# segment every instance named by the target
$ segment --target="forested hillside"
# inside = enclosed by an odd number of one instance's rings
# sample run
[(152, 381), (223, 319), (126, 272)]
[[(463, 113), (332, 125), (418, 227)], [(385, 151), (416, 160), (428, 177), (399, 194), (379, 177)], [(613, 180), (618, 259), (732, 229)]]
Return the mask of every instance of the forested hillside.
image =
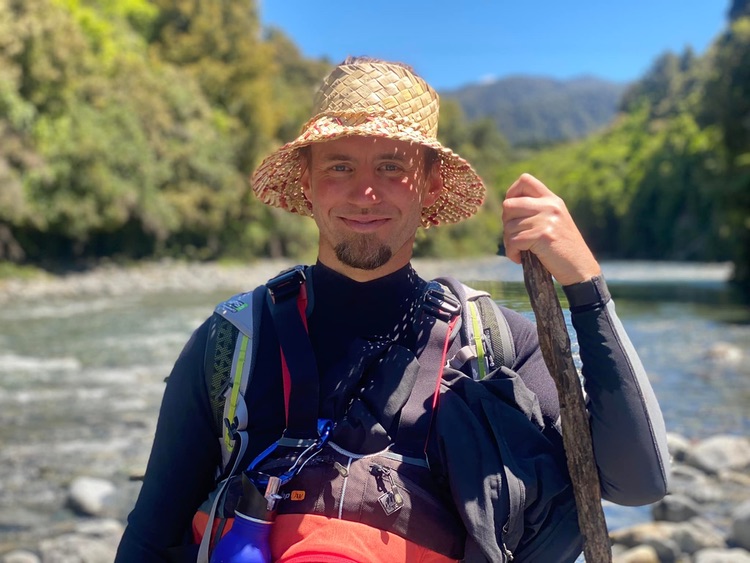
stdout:
[(602, 257), (687, 260), (733, 260), (736, 278), (747, 289), (750, 283), (750, 2), (735, 0), (728, 25), (704, 56), (698, 58), (689, 49), (679, 55), (667, 53), (654, 62), (649, 72), (625, 93), (619, 117), (607, 130), (581, 141), (547, 150), (501, 171), (494, 177), (495, 185), (504, 186), (524, 170), (539, 176), (565, 198), (584, 232)]
[(538, 146), (552, 144), (556, 142), (579, 139), (609, 124), (616, 113), (626, 85), (602, 80), (592, 77), (585, 77), (569, 80), (557, 80), (543, 77), (513, 76), (482, 84), (471, 84), (453, 91), (441, 93), (443, 97), (456, 98), (470, 120), (489, 116), (512, 145)]
[[(313, 91), (332, 61), (306, 59), (282, 31), (261, 29), (256, 3), (219, 0), (0, 0), (0, 261), (52, 266), (86, 263), (105, 257), (125, 260), (169, 256), (204, 259), (292, 255), (301, 259), (312, 259), (316, 245), (314, 223), (258, 204), (246, 179), (260, 159), (273, 148), (295, 136), (309, 111)], [(625, 93), (618, 117), (607, 129), (579, 142), (560, 145), (518, 163), (519, 150), (510, 146), (489, 115), (468, 120), (457, 100), (443, 99), (439, 138), (472, 162), (490, 186), (487, 202), (478, 216), (459, 225), (420, 232), (416, 252), (421, 255), (461, 255), (496, 252), (500, 236), (499, 206), (506, 188), (520, 171), (530, 171), (565, 196), (587, 235), (602, 256), (669, 259), (734, 260), (739, 278), (748, 284), (750, 255), (750, 22), (746, 0), (734, 2), (731, 22), (705, 56), (664, 54), (645, 77)]]

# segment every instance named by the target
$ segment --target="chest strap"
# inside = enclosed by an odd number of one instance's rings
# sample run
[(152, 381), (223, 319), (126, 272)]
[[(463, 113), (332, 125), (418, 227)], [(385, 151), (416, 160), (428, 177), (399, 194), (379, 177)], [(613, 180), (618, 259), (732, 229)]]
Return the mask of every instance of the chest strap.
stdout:
[[(274, 444), (255, 458), (250, 467), (255, 468), (278, 447), (306, 448), (320, 443), (322, 430), (319, 418), (319, 377), (315, 355), (308, 334), (306, 312), (306, 279), (304, 267), (297, 267), (284, 273), (268, 283), (267, 301), (280, 344), (287, 425), (282, 437)], [(401, 410), (398, 427), (395, 434), (393, 451), (404, 456), (424, 459), (427, 441), (440, 386), (440, 382), (453, 329), (461, 312), (460, 302), (443, 286), (436, 282), (427, 282), (415, 326), (417, 337), (415, 352), (419, 361), (419, 371), (409, 392), (409, 398)]]

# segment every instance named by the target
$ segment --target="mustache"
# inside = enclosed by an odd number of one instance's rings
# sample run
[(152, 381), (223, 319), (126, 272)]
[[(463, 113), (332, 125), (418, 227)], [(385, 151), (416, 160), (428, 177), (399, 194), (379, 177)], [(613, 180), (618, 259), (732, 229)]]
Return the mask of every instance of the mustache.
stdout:
[(357, 215), (362, 216), (374, 215), (381, 216), (388, 213), (390, 210), (383, 207), (367, 207), (363, 208), (359, 207), (345, 208), (339, 208), (336, 210), (339, 215), (353, 216)]

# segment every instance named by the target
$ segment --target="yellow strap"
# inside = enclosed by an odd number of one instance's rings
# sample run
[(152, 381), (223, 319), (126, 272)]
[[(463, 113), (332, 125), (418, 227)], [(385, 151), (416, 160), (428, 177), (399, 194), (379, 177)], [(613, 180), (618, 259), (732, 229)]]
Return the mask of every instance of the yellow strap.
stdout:
[(477, 360), (480, 380), (486, 378), (485, 357), (484, 348), (482, 342), (482, 331), (480, 322), (478, 309), (475, 302), (469, 301), (468, 303), (470, 315), (472, 323), (472, 330), (477, 356)]
[[(231, 424), (234, 420), (237, 408), (237, 404), (240, 393), (242, 375), (249, 339), (246, 335), (240, 333), (241, 338), (239, 355), (236, 362), (229, 407), (227, 418)], [(224, 434), (224, 440), (228, 451), (232, 453), (234, 442), (228, 428), (225, 425)]]

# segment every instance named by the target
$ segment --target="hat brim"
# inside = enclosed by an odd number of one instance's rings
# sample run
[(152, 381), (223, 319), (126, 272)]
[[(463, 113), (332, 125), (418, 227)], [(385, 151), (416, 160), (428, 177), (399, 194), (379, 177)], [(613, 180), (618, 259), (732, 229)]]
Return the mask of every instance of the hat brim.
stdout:
[(255, 171), (251, 180), (252, 189), (258, 198), (265, 203), (304, 216), (312, 216), (311, 204), (304, 195), (300, 181), (303, 170), (303, 164), (299, 149), (310, 144), (330, 141), (351, 136), (364, 136), (393, 139), (420, 144), (435, 150), (439, 157), (443, 189), (437, 201), (422, 211), (422, 226), (427, 227), (444, 223), (456, 223), (475, 214), (484, 201), (485, 187), (481, 179), (468, 162), (433, 138), (428, 138), (412, 128), (407, 128), (392, 119), (364, 117), (353, 121), (333, 116), (323, 116), (311, 120), (298, 138), (284, 145), (265, 159)]

